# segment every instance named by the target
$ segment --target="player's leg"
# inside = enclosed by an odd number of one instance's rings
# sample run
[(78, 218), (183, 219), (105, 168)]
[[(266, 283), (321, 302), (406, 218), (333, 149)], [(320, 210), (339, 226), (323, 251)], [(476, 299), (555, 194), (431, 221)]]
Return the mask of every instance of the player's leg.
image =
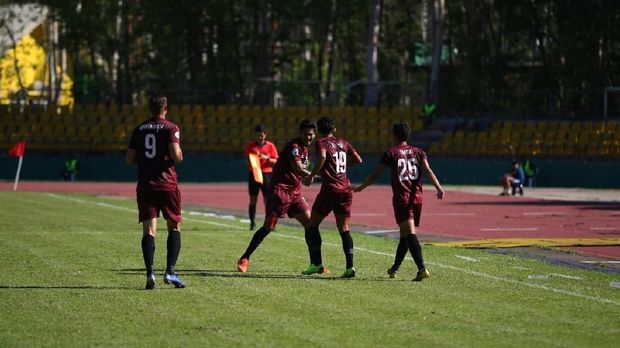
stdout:
[(356, 271), (353, 264), (354, 250), (354, 245), (352, 237), (350, 231), (349, 226), (349, 222), (350, 218), (344, 214), (337, 214), (335, 215), (337, 227), (341, 238), (343, 251), (345, 256), (345, 263), (346, 261), (345, 271), (342, 275), (343, 278), (351, 278), (355, 276)]
[(167, 245), (167, 259), (166, 270), (164, 276), (164, 282), (167, 284), (171, 284), (178, 288), (184, 288), (185, 285), (178, 276), (175, 271), (177, 261), (180, 253), (181, 245), (181, 232), (180, 227), (182, 218), (181, 215), (181, 197), (180, 192), (178, 189), (174, 191), (164, 191), (160, 192), (160, 198), (162, 206), (162, 212), (165, 219), (166, 219), (168, 232)]
[(512, 184), (513, 177), (508, 174), (507, 174), (500, 178), (500, 184), (502, 187), (502, 192), (499, 194), (503, 196), (508, 195), (509, 195), (509, 190)]
[(416, 264), (418, 271), (413, 281), (421, 281), (421, 280), (429, 277), (429, 273), (426, 269), (423, 258), (421, 246), (415, 232), (414, 220), (412, 215), (412, 217), (406, 220), (399, 223), (399, 227), (401, 239), (405, 238), (407, 242), (408, 248)]
[(155, 217), (142, 222), (142, 228), (143, 232), (142, 237), (141, 244), (146, 273), (147, 280), (146, 284), (145, 289), (150, 290), (154, 288), (155, 284), (155, 275), (153, 269), (154, 258), (155, 250), (155, 241), (157, 225), (157, 221)]
[(355, 270), (353, 266), (354, 246), (352, 237), (350, 232), (349, 223), (351, 214), (352, 198), (353, 194), (349, 191), (337, 193), (338, 198), (337, 203), (334, 208), (334, 213), (339, 234), (341, 238), (343, 250), (345, 256), (346, 266), (345, 271), (342, 275), (343, 278), (350, 278), (355, 276)]
[(297, 217), (295, 217), (301, 224), (306, 226), (304, 229), (305, 240), (307, 245), (310, 259), (310, 266), (317, 266), (322, 265), (322, 254), (321, 250), (322, 240), (319, 229), (319, 226), (325, 217), (325, 215), (317, 214), (313, 206), (313, 211), (308, 220), (305, 222), (305, 214), (301, 214)]
[(153, 268), (155, 249), (155, 240), (157, 228), (157, 222), (158, 212), (157, 205), (154, 199), (152, 191), (146, 191), (142, 190), (137, 192), (137, 202), (139, 214), (138, 220), (142, 225), (142, 233), (141, 246), (146, 272), (147, 281), (145, 288), (149, 290), (154, 288), (155, 284), (155, 277)]
[(253, 174), (250, 172), (248, 180), (248, 188), (250, 199), (248, 210), (248, 214), (250, 222), (250, 230), (254, 230), (255, 226), (256, 206), (257, 203), (258, 193), (262, 185), (258, 183), (254, 180)]
[(249, 264), (249, 260), (254, 251), (258, 248), (264, 239), (275, 227), (280, 216), (282, 216), (287, 211), (290, 204), (288, 196), (286, 193), (280, 190), (270, 190), (267, 197), (266, 214), (263, 226), (255, 232), (246, 250), (237, 262), (237, 270), (240, 272), (245, 273)]
[[(393, 265), (389, 268), (387, 272), (390, 278), (395, 278), (402, 263), (406, 255), (408, 250), (408, 246), (407, 235), (403, 236), (401, 231), (399, 242), (396, 249), (394, 261)], [(408, 219), (408, 208), (401, 206), (393, 206), (396, 223), (400, 226), (400, 222), (404, 221)]]

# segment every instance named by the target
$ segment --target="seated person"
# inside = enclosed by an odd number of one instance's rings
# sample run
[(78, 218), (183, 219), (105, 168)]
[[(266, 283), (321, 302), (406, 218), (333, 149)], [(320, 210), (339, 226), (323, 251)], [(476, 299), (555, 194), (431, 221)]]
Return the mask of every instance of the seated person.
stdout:
[(511, 172), (507, 173), (499, 179), (499, 184), (502, 186), (503, 190), (500, 194), (500, 196), (504, 196), (509, 195), (509, 191), (512, 187), (512, 195), (515, 195), (517, 188), (519, 191), (520, 195), (523, 195), (523, 184), (525, 180), (525, 176), (524, 172), (522, 168), (517, 160), (512, 160), (512, 168)]

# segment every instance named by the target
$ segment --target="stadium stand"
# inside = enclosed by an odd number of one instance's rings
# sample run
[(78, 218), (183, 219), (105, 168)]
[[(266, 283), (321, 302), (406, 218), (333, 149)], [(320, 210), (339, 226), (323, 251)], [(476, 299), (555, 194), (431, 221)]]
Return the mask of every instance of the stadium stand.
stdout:
[[(296, 106), (279, 108), (243, 105), (173, 105), (170, 109), (168, 118), (180, 125), (183, 133), (184, 148), (197, 151), (219, 151), (240, 152), (247, 140), (252, 138), (254, 126), (261, 123), (268, 127), (271, 138), (279, 147), (296, 134), (298, 121), (306, 117), (316, 119), (324, 115), (331, 115), (336, 119), (337, 133), (346, 138), (363, 153), (379, 153), (390, 146), (390, 123), (403, 119), (409, 122), (414, 132), (424, 129), (424, 124), (416, 108), (370, 108), (343, 106), (300, 107)], [(433, 155), (460, 156), (512, 156), (539, 157), (620, 158), (620, 127), (617, 120), (581, 121), (527, 121), (497, 120), (485, 129), (460, 128), (445, 132), (439, 140), (432, 143), (429, 150)], [(0, 127), (0, 144), (6, 149), (18, 140), (27, 140), (29, 149), (55, 150), (112, 151), (125, 149), (127, 140), (134, 126), (143, 120), (148, 111), (144, 106), (96, 105), (75, 105), (73, 109), (52, 105), (46, 108), (37, 105), (21, 109), (7, 105), (0, 106), (0, 111), (3, 121)]]

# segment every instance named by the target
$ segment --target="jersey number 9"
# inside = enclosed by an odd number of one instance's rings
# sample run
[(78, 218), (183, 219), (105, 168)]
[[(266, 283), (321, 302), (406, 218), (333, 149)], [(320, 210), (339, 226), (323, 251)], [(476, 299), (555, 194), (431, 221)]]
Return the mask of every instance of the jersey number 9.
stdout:
[(144, 139), (145, 139), (145, 151), (144, 153), (147, 158), (151, 159), (155, 158), (156, 154), (156, 138), (154, 134), (147, 134)]

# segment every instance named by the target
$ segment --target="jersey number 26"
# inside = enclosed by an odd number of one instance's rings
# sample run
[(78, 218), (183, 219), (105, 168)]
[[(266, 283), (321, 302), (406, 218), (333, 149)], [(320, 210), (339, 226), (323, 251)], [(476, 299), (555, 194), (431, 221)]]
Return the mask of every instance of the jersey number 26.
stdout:
[(417, 160), (414, 158), (403, 159), (405, 158), (399, 158), (397, 163), (399, 172), (399, 177), (400, 181), (414, 181), (418, 179), (419, 173), (417, 164)]

